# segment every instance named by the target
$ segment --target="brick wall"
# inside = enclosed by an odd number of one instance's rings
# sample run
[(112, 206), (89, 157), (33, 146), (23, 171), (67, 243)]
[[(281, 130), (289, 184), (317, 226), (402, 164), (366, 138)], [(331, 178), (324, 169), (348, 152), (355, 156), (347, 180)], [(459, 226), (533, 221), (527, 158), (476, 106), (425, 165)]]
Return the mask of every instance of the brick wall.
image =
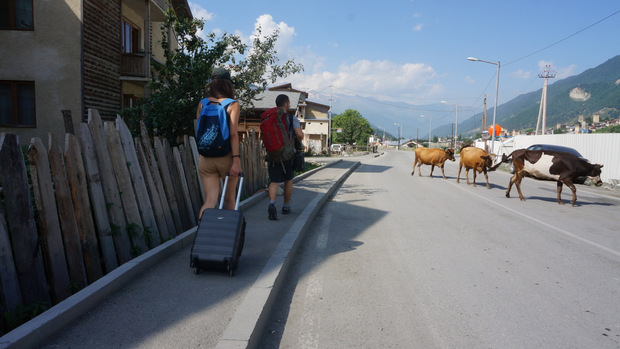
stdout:
[(121, 107), (120, 57), (121, 53), (121, 5), (120, 0), (84, 0), (84, 12), (83, 35), (84, 55), (83, 59), (84, 73), (83, 80), (85, 115), (86, 117), (88, 108), (97, 108), (102, 117), (115, 117)]

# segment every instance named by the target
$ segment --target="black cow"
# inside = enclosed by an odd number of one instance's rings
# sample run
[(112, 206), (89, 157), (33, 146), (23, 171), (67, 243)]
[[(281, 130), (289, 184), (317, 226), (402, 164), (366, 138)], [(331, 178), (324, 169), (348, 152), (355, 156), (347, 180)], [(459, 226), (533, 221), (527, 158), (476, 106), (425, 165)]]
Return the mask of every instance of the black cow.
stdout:
[(514, 182), (519, 194), (520, 200), (525, 201), (520, 188), (520, 184), (523, 177), (526, 176), (541, 180), (546, 180), (557, 181), (557, 199), (558, 203), (563, 205), (564, 203), (561, 199), (561, 192), (564, 183), (572, 190), (572, 199), (571, 203), (574, 207), (577, 199), (576, 194), (576, 189), (574, 183), (577, 177), (586, 176), (598, 186), (603, 185), (600, 176), (603, 165), (597, 164), (593, 164), (570, 153), (541, 150), (534, 150), (518, 149), (507, 156), (504, 154), (502, 158), (502, 162), (506, 162), (512, 158), (513, 165), (515, 169), (515, 173), (511, 178), (506, 193), (506, 197), (510, 197), (510, 191)]

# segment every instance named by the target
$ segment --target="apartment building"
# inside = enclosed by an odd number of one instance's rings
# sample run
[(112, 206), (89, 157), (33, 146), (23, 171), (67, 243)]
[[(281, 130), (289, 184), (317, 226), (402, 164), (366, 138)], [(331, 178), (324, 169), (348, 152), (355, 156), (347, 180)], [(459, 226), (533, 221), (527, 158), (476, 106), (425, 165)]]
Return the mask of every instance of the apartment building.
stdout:
[(163, 63), (164, 57), (159, 44), (162, 40), (161, 27), (165, 18), (165, 11), (170, 4), (176, 12), (190, 18), (192, 15), (186, 0), (0, 0), (0, 132), (11, 132), (19, 134), (21, 144), (28, 144), (31, 137), (40, 137), (44, 140), (50, 132), (62, 137), (71, 128), (77, 130), (80, 124), (87, 116), (88, 108), (96, 108), (104, 118), (113, 118), (123, 107), (130, 106), (148, 93), (146, 86), (151, 77), (150, 60)]

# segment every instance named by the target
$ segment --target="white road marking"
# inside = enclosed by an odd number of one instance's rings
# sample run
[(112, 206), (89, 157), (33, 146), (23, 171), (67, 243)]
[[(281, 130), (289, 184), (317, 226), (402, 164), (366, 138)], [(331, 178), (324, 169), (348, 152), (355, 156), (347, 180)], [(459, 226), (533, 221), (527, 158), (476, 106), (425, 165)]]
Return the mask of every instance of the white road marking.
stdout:
[[(472, 191), (467, 191), (470, 193), (482, 199), (492, 203), (495, 206), (501, 207), (504, 209), (526, 218), (537, 223), (547, 227), (555, 231), (585, 243), (603, 250), (612, 254), (620, 258), (620, 252), (584, 238), (557, 227), (538, 219), (506, 206), (499, 203), (479, 194)], [(449, 183), (462, 190), (466, 190), (466, 188), (455, 183)]]
[(323, 282), (323, 276), (322, 272), (318, 267), (324, 258), (324, 252), (326, 248), (329, 235), (329, 227), (332, 215), (330, 209), (325, 209), (325, 218), (321, 220), (321, 224), (317, 227), (319, 230), (319, 234), (317, 238), (315, 259), (312, 263), (312, 268), (308, 277), (307, 286), (304, 301), (301, 323), (301, 331), (299, 335), (298, 347), (305, 349), (314, 349), (319, 348), (319, 337), (320, 315), (316, 308), (317, 302), (322, 298)]

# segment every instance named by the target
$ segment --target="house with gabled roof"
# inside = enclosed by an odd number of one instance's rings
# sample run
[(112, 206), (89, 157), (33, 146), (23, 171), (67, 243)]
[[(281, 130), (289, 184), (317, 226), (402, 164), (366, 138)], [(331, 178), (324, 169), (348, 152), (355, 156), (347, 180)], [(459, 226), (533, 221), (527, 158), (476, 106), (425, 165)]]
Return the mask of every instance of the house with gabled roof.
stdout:
[(328, 145), (329, 123), (329, 106), (308, 100), (309, 94), (304, 91), (294, 89), (290, 83), (272, 87), (257, 96), (254, 101), (250, 113), (240, 119), (240, 125), (239, 130), (244, 132), (253, 128), (258, 133), (260, 126), (260, 115), (265, 111), (275, 106), (276, 97), (281, 94), (288, 95), (290, 102), (290, 113), (294, 114), (299, 120), (305, 136), (303, 142), (306, 150), (316, 154), (327, 152)]
[[(17, 133), (23, 143), (27, 144), (31, 137), (40, 137), (46, 141), (48, 132), (63, 137), (67, 129), (79, 130), (79, 125), (87, 116), (88, 109), (96, 108), (104, 118), (114, 118), (120, 110), (133, 104), (148, 93), (147, 84), (151, 79), (151, 63), (164, 63), (164, 56), (160, 43), (163, 37), (160, 29), (165, 19), (165, 11), (171, 7), (176, 13), (192, 19), (187, 0), (119, 0), (111, 1), (89, 0), (58, 0), (50, 1), (28, 0), (8, 0), (8, 13), (0, 17), (0, 132)], [(177, 47), (176, 42), (168, 42), (173, 48)]]

